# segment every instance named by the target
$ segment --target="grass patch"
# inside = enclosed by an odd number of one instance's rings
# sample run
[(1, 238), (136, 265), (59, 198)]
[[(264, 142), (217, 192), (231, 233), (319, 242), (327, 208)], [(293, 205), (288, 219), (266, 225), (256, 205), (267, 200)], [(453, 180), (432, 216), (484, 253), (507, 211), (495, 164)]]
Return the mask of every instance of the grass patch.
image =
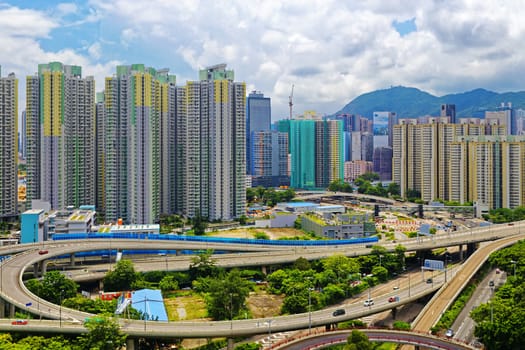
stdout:
[(205, 302), (203, 298), (197, 294), (193, 294), (190, 292), (184, 292), (185, 295), (174, 297), (168, 296), (164, 302), (168, 316), (168, 321), (177, 321), (186, 320), (203, 319), (207, 317), (207, 311)]

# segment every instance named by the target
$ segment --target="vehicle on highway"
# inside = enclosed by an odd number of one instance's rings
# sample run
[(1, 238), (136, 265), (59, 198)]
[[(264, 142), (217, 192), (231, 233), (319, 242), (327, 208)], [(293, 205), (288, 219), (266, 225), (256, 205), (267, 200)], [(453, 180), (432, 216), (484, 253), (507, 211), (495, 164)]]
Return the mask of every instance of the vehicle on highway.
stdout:
[(454, 336), (454, 332), (453, 330), (449, 328), (446, 332), (446, 334), (445, 332), (446, 337), (450, 338)]
[(22, 319), (18, 319), (13, 321), (10, 323), (13, 325), (26, 325), (28, 324), (28, 320)]
[(393, 296), (389, 298), (388, 301), (391, 302), (397, 302), (399, 301), (399, 297), (397, 296)]
[(492, 280), (490, 280), (489, 283), (489, 287), (494, 287), (495, 285), (494, 281)]
[(38, 253), (38, 254), (43, 255), (48, 254), (48, 250), (40, 250)]
[(333, 312), (333, 316), (337, 316), (344, 315), (346, 313), (344, 309), (338, 309)]
[(374, 303), (373, 299), (368, 299), (364, 301), (364, 305), (362, 306), (366, 306), (365, 307), (374, 305)]
[(496, 274), (500, 274), (501, 271), (498, 267), (496, 270)]
[(432, 278), (428, 278), (426, 281), (427, 284), (432, 284), (433, 282)]

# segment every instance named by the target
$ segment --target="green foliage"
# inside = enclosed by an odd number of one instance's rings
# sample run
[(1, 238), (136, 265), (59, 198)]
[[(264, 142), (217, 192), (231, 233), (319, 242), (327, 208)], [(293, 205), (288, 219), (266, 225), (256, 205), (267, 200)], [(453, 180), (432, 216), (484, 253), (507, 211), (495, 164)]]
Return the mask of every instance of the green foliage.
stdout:
[(295, 229), (299, 229), (300, 230), (302, 228), (301, 223), (301, 217), (299, 216), (294, 222), (294, 227)]
[[(525, 256), (523, 252), (525, 249), (525, 241), (521, 241), (511, 247), (499, 251), (492, 254), (489, 258), (489, 262), (509, 271), (511, 271), (508, 276), (507, 281), (503, 286), (497, 289), (492, 300), (487, 303), (482, 304), (471, 312), (471, 316), (477, 324), (474, 333), (489, 349), (521, 349), (525, 341), (525, 325), (523, 321), (525, 318), (525, 283), (524, 274)], [(510, 261), (516, 261), (516, 278), (513, 277), (513, 271), (514, 265)]]
[(369, 340), (365, 333), (362, 332), (358, 330), (352, 330), (351, 334), (348, 336), (347, 340), (347, 344), (344, 349), (347, 350), (372, 350), (374, 347), (372, 343)]
[(399, 330), (404, 330), (408, 331), (411, 330), (411, 324), (406, 322), (400, 321), (394, 321), (393, 326), (394, 329)]
[(333, 181), (329, 184), (328, 189), (329, 191), (338, 192), (345, 192), (349, 193), (353, 192), (353, 187), (348, 183), (341, 179)]
[(213, 250), (200, 251), (196, 256), (192, 257), (190, 266), (189, 267), (189, 271), (190, 279), (194, 280), (200, 277), (216, 276), (220, 270), (216, 265), (216, 261), (212, 258), (213, 254)]
[(224, 320), (237, 317), (245, 304), (245, 301), (252, 287), (252, 284), (241, 277), (239, 270), (235, 269), (223, 275), (219, 275), (217, 278), (208, 278), (209, 282), (207, 290), (208, 295), (207, 306), (209, 315), (216, 320)]
[(516, 221), (525, 220), (525, 207), (518, 207), (514, 209), (505, 208), (501, 208), (490, 210), (489, 213), (483, 216), (485, 219), (497, 224), (498, 223), (504, 223)]
[(374, 266), (372, 269), (371, 273), (381, 282), (386, 282), (388, 278), (388, 271), (385, 267), (381, 266)]
[(42, 350), (73, 350), (74, 348), (71, 342), (67, 340), (62, 337), (50, 337), (48, 338), (40, 336), (31, 336), (25, 337), (21, 339), (17, 342), (15, 342), (10, 334), (0, 334), (0, 350), (31, 350), (35, 349)]
[(266, 233), (259, 231), (258, 231), (254, 233), (254, 238), (257, 239), (264, 240), (268, 240), (269, 238), (269, 237)]
[(113, 350), (121, 349), (124, 345), (127, 337), (127, 335), (122, 333), (118, 323), (109, 317), (102, 316), (95, 319), (93, 318), (86, 321), (84, 325), (89, 331), (89, 332), (78, 337), (78, 342), (82, 349)]
[(324, 301), (326, 305), (331, 305), (343, 300), (346, 296), (345, 291), (341, 285), (331, 284), (330, 284), (323, 288), (323, 293), (322, 293)]
[(192, 349), (195, 350), (217, 350), (225, 348), (227, 345), (227, 341), (223, 339), (219, 339), (221, 340), (217, 340), (211, 341), (207, 344), (194, 348)]
[(460, 294), (451, 306), (442, 316), (436, 325), (438, 327), (441, 329), (446, 329), (450, 328), (456, 319), (459, 314), (465, 306), (469, 300), (475, 290), (476, 286), (471, 284), (466, 287)]
[(307, 271), (311, 269), (311, 265), (309, 261), (306, 259), (302, 257), (300, 257), (294, 262), (293, 267), (296, 269), (303, 271)]
[(288, 202), (292, 200), (295, 196), (295, 191), (291, 189), (281, 190), (276, 190), (272, 188), (265, 189), (265, 188), (260, 186), (256, 188), (247, 188), (247, 203), (253, 203), (257, 202), (271, 207), (278, 203), (283, 202)]
[(50, 271), (45, 274), (43, 279), (40, 281), (36, 279), (32, 279), (26, 282), (27, 288), (33, 293), (46, 300), (59, 305), (64, 299), (75, 297), (78, 287), (78, 285), (72, 280), (67, 278), (60, 271)]
[(336, 254), (322, 260), (322, 263), (325, 270), (329, 270), (334, 272), (337, 277), (337, 282), (341, 282), (347, 280), (349, 275), (358, 272), (360, 267), (356, 261), (345, 256), (344, 255)]
[(130, 290), (136, 281), (142, 277), (141, 275), (136, 273), (132, 261), (125, 259), (121, 259), (115, 266), (114, 270), (107, 273), (103, 280), (104, 286), (104, 291), (121, 291)]
[(191, 220), (193, 233), (196, 235), (202, 235), (205, 233), (206, 229), (208, 226), (207, 218), (203, 217), (198, 209), (195, 215)]
[(175, 290), (179, 288), (178, 283), (174, 276), (172, 275), (165, 275), (159, 283), (159, 287), (163, 294), (165, 294), (170, 291)]
[(173, 214), (171, 215), (161, 214), (160, 217), (160, 233), (171, 233), (176, 229), (184, 227), (184, 220), (181, 216)]
[(416, 202), (416, 200), (420, 200), (421, 198), (421, 192), (417, 190), (413, 189), (408, 189), (405, 194), (406, 198), (410, 201), (412, 202)]

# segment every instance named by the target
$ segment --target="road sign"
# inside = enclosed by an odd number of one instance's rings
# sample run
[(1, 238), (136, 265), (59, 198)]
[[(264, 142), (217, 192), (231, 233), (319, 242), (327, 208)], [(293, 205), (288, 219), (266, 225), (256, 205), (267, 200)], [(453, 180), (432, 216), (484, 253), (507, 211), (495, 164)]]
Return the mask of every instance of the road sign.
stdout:
[(437, 260), (425, 259), (423, 268), (425, 269), (434, 270), (444, 270), (444, 265), (443, 261)]

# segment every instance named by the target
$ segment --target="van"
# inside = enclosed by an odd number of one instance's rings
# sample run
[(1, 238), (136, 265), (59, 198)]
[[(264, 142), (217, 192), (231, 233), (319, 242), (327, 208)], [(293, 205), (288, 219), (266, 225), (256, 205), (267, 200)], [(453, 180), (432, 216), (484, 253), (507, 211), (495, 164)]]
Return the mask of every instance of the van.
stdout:
[(334, 311), (333, 314), (334, 318), (336, 316), (344, 315), (345, 314), (345, 310), (343, 309), (338, 309)]
[(368, 299), (364, 301), (364, 305), (362, 305), (366, 307), (374, 305), (374, 303), (373, 299)]

